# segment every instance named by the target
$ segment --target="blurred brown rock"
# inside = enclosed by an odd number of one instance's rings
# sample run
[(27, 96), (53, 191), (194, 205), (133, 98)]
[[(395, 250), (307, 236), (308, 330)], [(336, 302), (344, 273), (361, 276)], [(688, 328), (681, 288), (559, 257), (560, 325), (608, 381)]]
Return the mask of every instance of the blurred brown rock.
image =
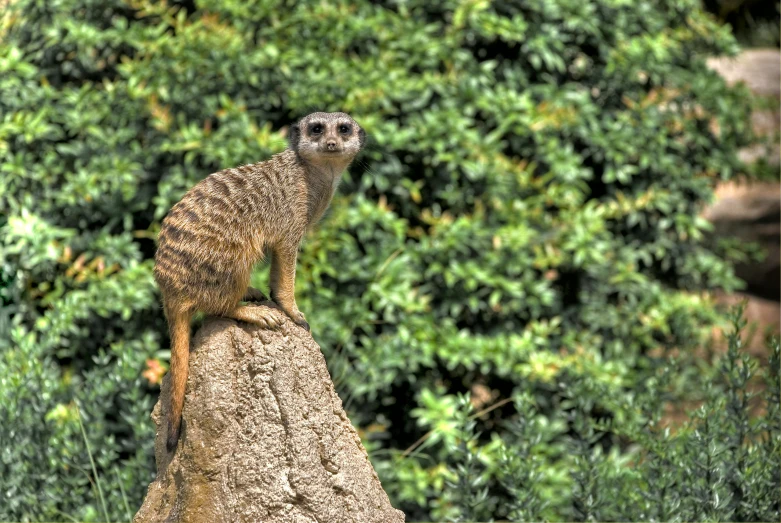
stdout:
[(744, 51), (734, 58), (726, 57), (710, 58), (707, 65), (718, 72), (728, 83), (745, 82), (748, 88), (757, 95), (770, 96), (778, 96), (781, 91), (781, 56), (778, 49), (768, 48), (770, 49), (752, 49)]
[(715, 234), (725, 237), (736, 237), (745, 241), (758, 242), (765, 251), (766, 255), (763, 261), (737, 265), (736, 269), (737, 275), (747, 282), (747, 291), (751, 294), (771, 300), (778, 301), (781, 293), (781, 253), (779, 247), (781, 243), (781, 185), (770, 183), (736, 184), (729, 182), (720, 185), (717, 189), (715, 202), (704, 211), (703, 215), (714, 224)]
[[(781, 95), (781, 52), (776, 49), (754, 49), (745, 51), (734, 58), (713, 58), (708, 61), (708, 65), (722, 76), (731, 84), (743, 81), (755, 96), (779, 99)], [(781, 119), (781, 113), (777, 110), (767, 110), (765, 111), (755, 111), (752, 117), (753, 128), (758, 135), (771, 136), (779, 132), (779, 123)], [(769, 154), (764, 145), (758, 145), (742, 150), (740, 154), (742, 161), (752, 162), (764, 157), (770, 162), (777, 165), (781, 154), (781, 148), (777, 142)]]
[[(736, 266), (736, 273), (748, 283), (747, 293), (777, 302), (781, 297), (781, 255), (779, 247), (781, 243), (781, 186), (777, 183), (762, 183), (740, 184), (725, 182), (716, 189), (716, 201), (703, 212), (704, 216), (714, 224), (717, 236), (736, 237), (742, 240), (758, 242), (768, 254), (763, 261)], [(746, 51), (734, 58), (716, 58), (708, 61), (709, 66), (718, 72), (730, 83), (745, 82), (755, 95), (777, 98), (781, 95), (781, 52), (776, 49), (756, 49)], [(780, 116), (778, 111), (757, 111), (752, 116), (754, 131), (761, 135), (778, 136)], [(777, 143), (774, 150), (767, 158), (767, 152), (762, 146), (742, 151), (743, 160), (752, 161), (764, 157), (772, 163), (779, 164), (779, 148)]]

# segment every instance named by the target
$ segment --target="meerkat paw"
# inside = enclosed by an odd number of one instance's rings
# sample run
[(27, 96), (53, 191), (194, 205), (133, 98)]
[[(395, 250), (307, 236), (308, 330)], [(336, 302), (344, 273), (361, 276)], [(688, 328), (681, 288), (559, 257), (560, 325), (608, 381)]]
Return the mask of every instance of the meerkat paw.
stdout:
[(261, 291), (253, 287), (248, 287), (244, 295), (241, 299), (241, 301), (250, 302), (264, 302), (269, 301), (268, 297)]
[(298, 325), (304, 328), (307, 332), (311, 332), (310, 327), (303, 313), (302, 314), (293, 300), (292, 304), (288, 301), (282, 301), (272, 292), (271, 298), (279, 310), (284, 313)]
[(288, 313), (288, 316), (298, 325), (304, 328), (308, 332), (310, 332), (310, 327), (308, 323), (305, 318), (304, 314), (297, 310), (292, 313), (293, 314)]
[(270, 329), (274, 329), (278, 328), (281, 324), (283, 320), (275, 311), (269, 311), (259, 315), (255, 323), (266, 328)]
[(271, 308), (266, 307), (248, 306), (239, 306), (226, 316), (234, 319), (258, 325), (270, 329), (274, 329), (280, 326), (283, 320), (279, 312)]

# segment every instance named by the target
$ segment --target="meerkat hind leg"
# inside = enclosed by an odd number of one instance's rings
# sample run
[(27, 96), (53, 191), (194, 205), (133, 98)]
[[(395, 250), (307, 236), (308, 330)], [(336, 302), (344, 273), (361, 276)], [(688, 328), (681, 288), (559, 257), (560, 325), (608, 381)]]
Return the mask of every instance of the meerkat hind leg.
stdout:
[(271, 308), (254, 306), (240, 306), (225, 315), (230, 318), (272, 329), (277, 327), (281, 324), (282, 320), (278, 312)]

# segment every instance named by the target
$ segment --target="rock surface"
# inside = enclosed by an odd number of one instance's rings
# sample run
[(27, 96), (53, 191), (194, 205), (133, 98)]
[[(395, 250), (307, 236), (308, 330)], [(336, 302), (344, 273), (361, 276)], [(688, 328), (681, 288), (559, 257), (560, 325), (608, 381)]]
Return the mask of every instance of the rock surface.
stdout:
[(734, 237), (746, 242), (756, 242), (761, 246), (765, 254), (764, 260), (758, 261), (754, 260), (736, 265), (736, 274), (747, 283), (747, 291), (751, 294), (769, 300), (778, 301), (781, 296), (781, 251), (778, 247), (781, 243), (781, 186), (776, 183), (760, 183), (742, 184), (731, 182), (719, 184), (715, 192), (715, 202), (703, 212), (703, 216), (714, 224), (714, 234), (723, 237)]
[(356, 432), (341, 406), (318, 345), (306, 331), (289, 321), (275, 332), (227, 319), (210, 318), (193, 338), (183, 420), (183, 432), (176, 452), (167, 453), (165, 446), (169, 380), (164, 378), (160, 398), (151, 415), (157, 426), (155, 449), (158, 472), (133, 523), (162, 522), (203, 522), (388, 523), (405, 521), (403, 513), (392, 508)]
[(774, 48), (752, 49), (743, 51), (736, 57), (720, 57), (707, 59), (708, 66), (717, 71), (728, 83), (745, 82), (750, 90), (758, 95), (777, 96), (781, 93), (781, 63), (779, 50)]

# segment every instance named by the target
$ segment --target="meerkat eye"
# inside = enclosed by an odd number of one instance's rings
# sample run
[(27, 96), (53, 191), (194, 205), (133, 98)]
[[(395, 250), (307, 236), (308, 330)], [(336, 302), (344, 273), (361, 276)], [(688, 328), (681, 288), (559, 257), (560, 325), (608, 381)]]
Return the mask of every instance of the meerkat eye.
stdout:
[(317, 135), (322, 134), (323, 130), (323, 128), (322, 124), (318, 123), (310, 125), (310, 133), (313, 134)]
[(348, 134), (352, 131), (352, 127), (348, 124), (343, 124), (339, 125), (339, 132), (342, 134)]

